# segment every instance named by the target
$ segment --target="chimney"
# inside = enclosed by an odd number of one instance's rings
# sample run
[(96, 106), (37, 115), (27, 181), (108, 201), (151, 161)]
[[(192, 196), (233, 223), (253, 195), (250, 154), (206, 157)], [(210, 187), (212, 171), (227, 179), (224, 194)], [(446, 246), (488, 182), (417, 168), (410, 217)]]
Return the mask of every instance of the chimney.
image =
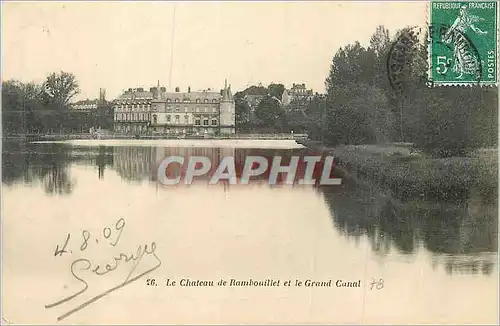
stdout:
[(177, 86), (175, 89), (175, 92), (179, 92), (180, 90), (179, 86), (178, 88)]
[(188, 87), (188, 93), (192, 92), (191, 91), (191, 87), (189, 85)]
[(101, 102), (105, 102), (106, 100), (106, 90), (104, 88), (100, 88), (100, 100)]

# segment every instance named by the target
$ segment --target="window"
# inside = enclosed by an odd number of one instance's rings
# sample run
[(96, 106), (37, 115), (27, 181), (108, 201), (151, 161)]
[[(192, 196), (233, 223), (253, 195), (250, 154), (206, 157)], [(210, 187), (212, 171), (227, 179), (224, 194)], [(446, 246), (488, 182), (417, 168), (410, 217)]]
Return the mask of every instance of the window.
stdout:
[(197, 118), (195, 120), (195, 125), (200, 125), (200, 120), (201, 119)]
[(217, 120), (216, 119), (212, 119), (212, 124), (213, 126), (217, 125)]
[[(157, 124), (157, 115), (155, 115), (157, 114), (153, 115), (153, 124)], [(155, 130), (156, 132), (156, 129)]]

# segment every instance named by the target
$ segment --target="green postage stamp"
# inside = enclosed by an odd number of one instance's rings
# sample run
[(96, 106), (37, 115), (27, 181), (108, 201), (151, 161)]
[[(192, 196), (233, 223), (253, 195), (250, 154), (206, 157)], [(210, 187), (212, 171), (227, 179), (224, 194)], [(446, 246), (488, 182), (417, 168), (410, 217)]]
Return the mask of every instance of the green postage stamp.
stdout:
[(441, 1), (431, 1), (430, 6), (429, 35), (429, 81), (431, 85), (497, 85), (497, 80), (497, 1), (475, 1), (461, 2)]

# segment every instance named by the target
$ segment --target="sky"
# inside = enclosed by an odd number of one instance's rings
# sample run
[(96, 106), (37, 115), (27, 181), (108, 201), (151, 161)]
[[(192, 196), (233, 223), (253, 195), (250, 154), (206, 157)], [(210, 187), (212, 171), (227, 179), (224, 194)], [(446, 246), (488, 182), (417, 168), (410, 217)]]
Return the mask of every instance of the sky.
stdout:
[(393, 34), (399, 29), (409, 26), (424, 26), (427, 19), (426, 2), (343, 2), (337, 1), (309, 2), (158, 2), (6, 2), (2, 1), (2, 80), (12, 79), (41, 82), (52, 72), (65, 71), (74, 73), (80, 85), (81, 92), (76, 99), (98, 98), (100, 88), (105, 88), (108, 99), (116, 98), (122, 91), (131, 87), (153, 87), (158, 81), (170, 91), (179, 86), (183, 92), (190, 86), (192, 90), (205, 89), (222, 89), (226, 77), (234, 92), (261, 83), (265, 86), (272, 82), (281, 83), (288, 88), (294, 83), (304, 83), (316, 92), (324, 92), (324, 83), (334, 54), (341, 47), (357, 41), (366, 46), (377, 25), (383, 24)]

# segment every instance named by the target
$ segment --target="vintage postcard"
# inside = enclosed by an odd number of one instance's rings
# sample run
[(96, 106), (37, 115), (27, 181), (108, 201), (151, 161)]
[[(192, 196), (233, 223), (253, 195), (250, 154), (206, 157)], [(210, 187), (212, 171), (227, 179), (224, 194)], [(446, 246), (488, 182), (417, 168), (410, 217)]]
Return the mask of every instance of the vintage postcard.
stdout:
[(163, 2), (129, 1), (3, 1), (2, 6), (2, 93), (1, 324), (81, 325), (252, 324), (498, 324), (499, 291), (498, 228), (498, 6), (497, 1), (288, 1), (270, 2), (234, 1)]

